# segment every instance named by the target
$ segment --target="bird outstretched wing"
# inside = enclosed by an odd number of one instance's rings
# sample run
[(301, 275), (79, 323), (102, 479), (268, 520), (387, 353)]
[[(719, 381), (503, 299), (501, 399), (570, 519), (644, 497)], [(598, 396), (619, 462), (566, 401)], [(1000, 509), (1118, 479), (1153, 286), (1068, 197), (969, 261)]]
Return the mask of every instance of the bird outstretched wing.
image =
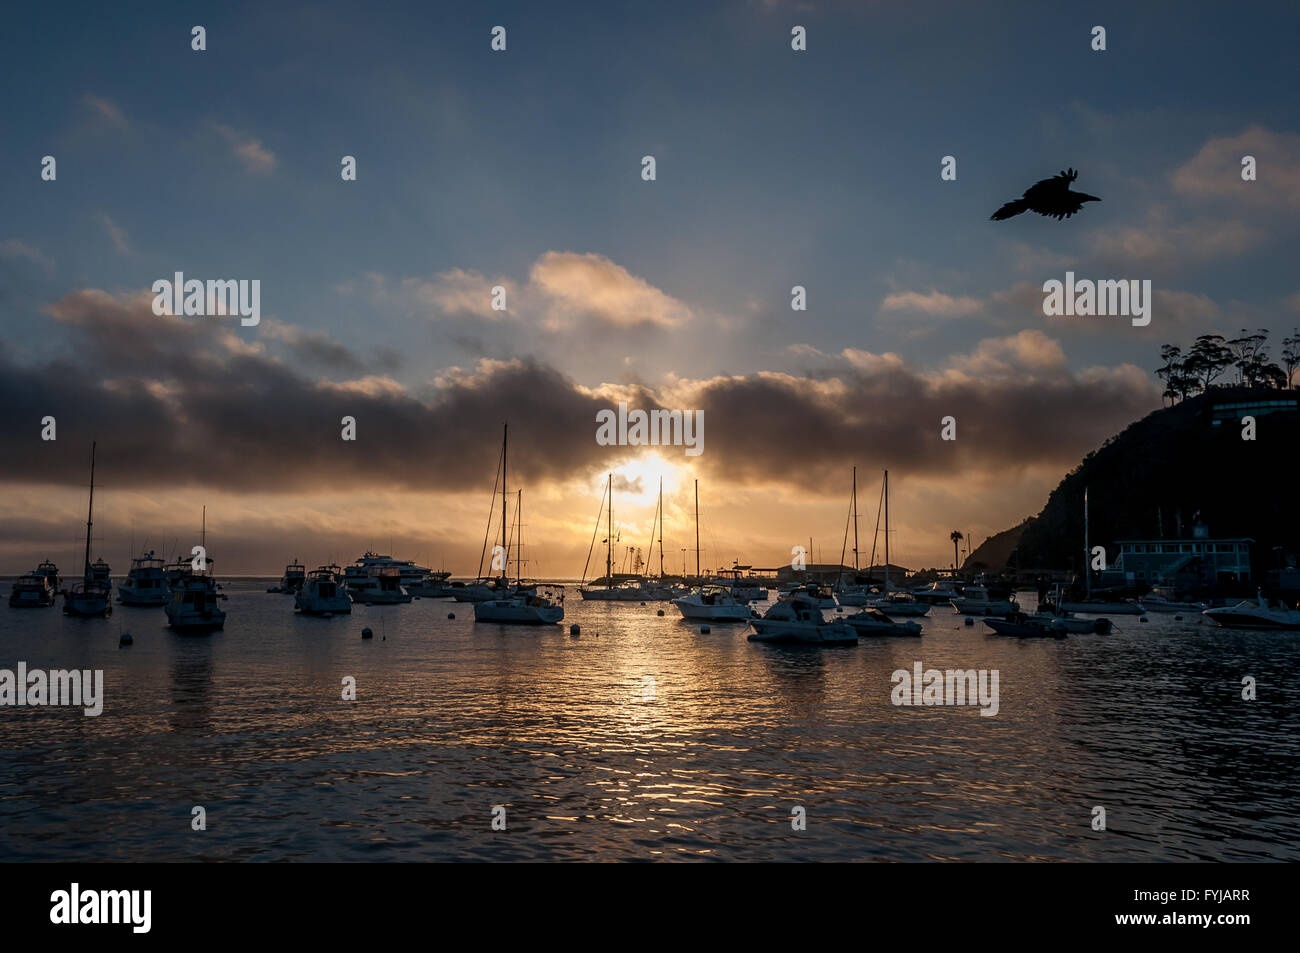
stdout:
[(1029, 210), (1030, 206), (1028, 202), (1023, 198), (1003, 204), (991, 217), (991, 220), (1000, 221), (1010, 218)]

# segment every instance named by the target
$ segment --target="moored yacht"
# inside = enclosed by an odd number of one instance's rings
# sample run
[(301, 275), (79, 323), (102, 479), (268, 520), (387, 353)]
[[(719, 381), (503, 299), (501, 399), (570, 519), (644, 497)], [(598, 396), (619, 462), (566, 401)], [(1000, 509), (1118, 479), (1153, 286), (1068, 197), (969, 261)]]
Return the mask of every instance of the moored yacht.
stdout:
[(307, 577), (305, 567), (295, 559), (293, 563), (286, 565), (285, 569), (279, 584), (279, 591), (286, 594), (295, 594), (303, 588)]
[(303, 585), (295, 594), (295, 608), (300, 613), (310, 615), (350, 614), (352, 610), (352, 601), (347, 589), (343, 582), (340, 568), (335, 565), (321, 566), (307, 574)]
[(915, 599), (934, 605), (939, 604), (948, 604), (953, 600), (961, 597), (962, 593), (960, 587), (950, 580), (938, 580), (927, 585), (912, 589), (911, 593)]
[(607, 546), (606, 571), (602, 585), (586, 585), (586, 566), (584, 566), (583, 582), (579, 588), (581, 599), (588, 601), (624, 602), (647, 602), (651, 597), (642, 580), (638, 577), (618, 579), (612, 567), (612, 552), (615, 535), (612, 520), (613, 497), (612, 482), (612, 472), (608, 477), (606, 493), (602, 495), (601, 504), (597, 514), (596, 529), (600, 528), (600, 515), (607, 515), (607, 535), (602, 541)]
[(164, 571), (164, 560), (151, 551), (133, 560), (125, 580), (118, 587), (117, 602), (127, 606), (164, 606), (168, 600), (168, 584)]
[(485, 577), (464, 585), (452, 587), (451, 593), (456, 602), (475, 603), (501, 598), (513, 590), (505, 577)]
[(29, 573), (15, 580), (9, 599), (9, 606), (17, 608), (41, 608), (54, 606), (57, 594), (49, 578), (43, 574)]
[(171, 587), (169, 600), (165, 608), (170, 627), (179, 631), (200, 632), (223, 629), (226, 613), (218, 604), (220, 598), (212, 571), (212, 559), (207, 559), (205, 572), (194, 572), (190, 568), (177, 578)]
[(534, 625), (558, 624), (564, 617), (564, 595), (562, 586), (544, 586), (530, 588), (520, 588), (494, 599), (474, 603), (475, 622)]
[(950, 600), (955, 611), (960, 614), (994, 616), (1007, 616), (1019, 610), (1013, 599), (998, 599), (992, 598), (986, 586), (977, 584), (965, 586), (962, 596)]
[(448, 571), (428, 571), (419, 581), (403, 585), (413, 597), (428, 598), (451, 598), (454, 594), (454, 588), (447, 582), (452, 574)]
[(922, 625), (913, 621), (895, 621), (879, 608), (867, 607), (856, 613), (844, 616), (841, 621), (850, 626), (858, 636), (919, 636), (922, 632)]
[(907, 617), (923, 617), (928, 615), (931, 607), (929, 603), (917, 600), (910, 593), (894, 590), (874, 598), (868, 599), (866, 606), (879, 609), (890, 616)]
[(396, 569), (399, 583), (404, 588), (421, 585), (431, 572), (427, 567), (416, 565), (412, 560), (398, 560), (389, 555), (378, 554), (372, 551), (368, 551), (344, 570), (344, 580), (348, 587), (355, 589), (366, 585), (372, 569)]
[(38, 564), (33, 574), (39, 575), (48, 580), (53, 591), (57, 594), (61, 592), (63, 587), (63, 581), (56, 564), (47, 559)]
[(412, 601), (412, 597), (402, 585), (400, 568), (393, 566), (374, 565), (370, 568), (369, 573), (363, 581), (355, 585), (349, 585), (354, 601), (359, 603), (383, 605), (390, 604), (404, 604)]
[(1281, 601), (1268, 598), (1259, 591), (1255, 600), (1245, 600), (1233, 606), (1211, 608), (1204, 610), (1203, 615), (1223, 627), (1259, 629), (1300, 629), (1300, 610), (1286, 606)]
[(830, 621), (825, 618), (820, 607), (811, 599), (797, 594), (787, 599), (779, 600), (760, 618), (751, 619), (750, 623), (754, 630), (748, 637), (750, 641), (828, 645), (857, 644), (858, 638), (853, 628), (841, 621)]
[(686, 595), (673, 599), (673, 603), (679, 610), (684, 619), (695, 621), (748, 621), (753, 614), (747, 603), (736, 598), (727, 587), (710, 585), (696, 588)]

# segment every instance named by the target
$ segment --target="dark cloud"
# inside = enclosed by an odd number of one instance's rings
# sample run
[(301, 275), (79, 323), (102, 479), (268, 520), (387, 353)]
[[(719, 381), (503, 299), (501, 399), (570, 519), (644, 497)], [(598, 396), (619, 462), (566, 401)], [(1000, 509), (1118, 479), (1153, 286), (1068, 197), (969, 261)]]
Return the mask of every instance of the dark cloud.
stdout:
[[(1128, 422), (1159, 405), (1151, 378), (1133, 368), (1079, 375), (1053, 363), (1055, 343), (1045, 338), (1020, 339), (1015, 348), (976, 353), (962, 370), (934, 374), (868, 355), (812, 377), (755, 374), (679, 384), (672, 400), (641, 385), (625, 386), (618, 395), (591, 392), (537, 359), (483, 362), (476, 369), (450, 371), (417, 396), (386, 377), (368, 375), (340, 382), (312, 377), (303, 366), (273, 354), (270, 340), (309, 350), (325, 363), (353, 371), (363, 364), (324, 336), (278, 331), (263, 338), (233, 318), (199, 319), (152, 315), (148, 294), (126, 299), (81, 290), (49, 306), (48, 313), (72, 335), (66, 356), (43, 366), (22, 366), (0, 351), (0, 438), (8, 452), (0, 460), (0, 480), (83, 485), (89, 441), (100, 441), (100, 474), (117, 487), (211, 486), (233, 491), (301, 493), (313, 489), (372, 489), (462, 490), (483, 487), (495, 469), (503, 421), (511, 424), (511, 470), (525, 482), (557, 480), (608, 466), (627, 451), (595, 444), (596, 412), (626, 398), (632, 407), (704, 410), (704, 455), (681, 458), (724, 482), (788, 484), (819, 494), (851, 462), (896, 466), (916, 475), (951, 476), (1048, 463), (1066, 469)], [(40, 419), (48, 414), (58, 418), (58, 442), (40, 441)], [(348, 443), (339, 438), (342, 416), (356, 417), (358, 440)], [(941, 417), (957, 417), (957, 441), (940, 440)]]

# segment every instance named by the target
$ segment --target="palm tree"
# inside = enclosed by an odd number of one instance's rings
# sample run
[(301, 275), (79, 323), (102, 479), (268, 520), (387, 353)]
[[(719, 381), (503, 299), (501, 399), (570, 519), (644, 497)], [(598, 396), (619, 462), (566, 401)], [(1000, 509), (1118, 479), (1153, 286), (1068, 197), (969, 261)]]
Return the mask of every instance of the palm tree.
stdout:
[(963, 532), (954, 529), (950, 534), (950, 538), (954, 545), (954, 572), (959, 568), (959, 558), (958, 545), (960, 541), (964, 539)]

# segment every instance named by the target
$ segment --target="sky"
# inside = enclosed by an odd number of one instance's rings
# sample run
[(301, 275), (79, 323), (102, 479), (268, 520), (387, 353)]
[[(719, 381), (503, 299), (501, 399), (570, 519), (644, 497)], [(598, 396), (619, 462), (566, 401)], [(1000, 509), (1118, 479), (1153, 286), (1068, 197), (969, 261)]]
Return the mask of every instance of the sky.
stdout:
[[(472, 576), (478, 567), (504, 423), (510, 422), (510, 489), (522, 488), (528, 575), (580, 576), (608, 472), (613, 472), (620, 544), (647, 547), (662, 475), (667, 569), (694, 546), (693, 480), (700, 480), (702, 564), (779, 566), (811, 538), (816, 561), (840, 560), (853, 466), (857, 466), (864, 563), (876, 521), (881, 471), (890, 469), (892, 561), (914, 568), (951, 564), (953, 528), (980, 540), (1037, 513), (1060, 478), (1108, 437), (1160, 405), (1159, 348), (1206, 332), (1268, 327), (1276, 342), (1299, 323), (1300, 130), (1294, 103), (1300, 9), (1282, 4), (975, 4), (740, 1), (711, 3), (13, 4), (1, 38), (0, 182), (0, 572), (20, 573), (46, 557), (79, 568), (91, 442), (98, 441), (94, 551), (123, 573), (133, 550), (189, 551), (206, 505), (209, 547), (222, 573), (276, 572), (288, 561), (346, 563), (372, 548)], [(704, 411), (704, 453), (597, 444), (595, 414), (624, 400), (632, 407)], [(1065, 275), (1153, 282), (1151, 325), (1114, 317), (1044, 317), (1042, 283)], [(152, 284), (179, 271), (189, 278), (260, 280), (261, 321), (154, 313)], [(1075, 188), (1103, 198), (1064, 223), (1031, 215), (991, 223), (988, 215), (1040, 178), (1077, 168)], [(1241, 156), (1256, 156), (1257, 180), (1241, 180)], [(357, 440), (340, 439), (342, 417), (357, 419)], [(341, 179), (342, 156), (356, 157), (356, 181)], [(941, 440), (941, 418), (956, 417), (957, 439)], [(193, 25), (206, 28), (206, 51), (190, 48)], [(791, 310), (793, 286), (806, 288), (807, 310)], [(56, 417), (57, 440), (41, 440), (43, 417)], [(506, 27), (506, 51), (490, 49), (495, 25)], [(791, 50), (793, 27), (806, 28), (807, 50)], [(940, 179), (942, 157), (956, 158), (956, 179)], [(492, 287), (506, 289), (506, 311), (491, 309)], [(45, 155), (56, 157), (56, 179), (40, 177)], [(1106, 50), (1092, 50), (1095, 25), (1106, 27)], [(655, 180), (642, 179), (643, 156), (655, 157)]]

